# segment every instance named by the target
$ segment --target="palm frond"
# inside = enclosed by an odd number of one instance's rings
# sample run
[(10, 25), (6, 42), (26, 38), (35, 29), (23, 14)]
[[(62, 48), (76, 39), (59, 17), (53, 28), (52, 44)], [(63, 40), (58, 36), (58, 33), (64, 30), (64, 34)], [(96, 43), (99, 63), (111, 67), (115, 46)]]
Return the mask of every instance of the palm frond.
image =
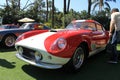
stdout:
[(93, 12), (98, 5), (99, 7), (99, 2), (97, 2), (93, 7)]
[(110, 5), (106, 2), (103, 3), (109, 8), (110, 11), (111, 9)]

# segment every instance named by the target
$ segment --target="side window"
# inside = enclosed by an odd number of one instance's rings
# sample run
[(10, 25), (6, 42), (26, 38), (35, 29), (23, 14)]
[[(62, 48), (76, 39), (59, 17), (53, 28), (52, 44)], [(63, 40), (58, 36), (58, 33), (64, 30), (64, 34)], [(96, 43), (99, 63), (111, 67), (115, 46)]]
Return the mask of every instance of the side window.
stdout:
[(96, 24), (97, 30), (98, 31), (103, 31), (102, 28), (102, 26), (98, 24)]
[(78, 28), (82, 27), (81, 26), (81, 23), (79, 22), (78, 24), (77, 22), (75, 26)]
[(88, 23), (89, 28), (92, 30), (96, 31), (95, 23)]
[(30, 24), (29, 27), (29, 29), (34, 29), (34, 25), (32, 24)]

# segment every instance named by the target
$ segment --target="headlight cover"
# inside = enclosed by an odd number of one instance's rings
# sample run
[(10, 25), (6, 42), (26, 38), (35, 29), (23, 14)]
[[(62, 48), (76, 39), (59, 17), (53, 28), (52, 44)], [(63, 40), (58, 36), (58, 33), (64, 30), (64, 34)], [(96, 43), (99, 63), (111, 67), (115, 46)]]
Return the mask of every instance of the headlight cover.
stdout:
[(23, 53), (23, 48), (22, 47), (18, 47), (18, 49), (17, 50), (20, 55), (24, 54)]
[(53, 44), (51, 47), (51, 51), (54, 52), (58, 52), (64, 49), (65, 49), (65, 48), (67, 44), (67, 43), (66, 39), (62, 38), (58, 38)]

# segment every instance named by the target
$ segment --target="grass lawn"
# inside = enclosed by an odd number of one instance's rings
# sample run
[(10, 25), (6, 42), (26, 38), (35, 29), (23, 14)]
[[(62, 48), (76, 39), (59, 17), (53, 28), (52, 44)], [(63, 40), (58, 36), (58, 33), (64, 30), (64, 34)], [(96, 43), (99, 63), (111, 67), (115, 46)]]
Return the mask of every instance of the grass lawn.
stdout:
[(30, 65), (16, 58), (15, 53), (16, 55), (16, 53), (15, 49), (0, 49), (0, 80), (120, 80), (120, 62), (117, 64), (109, 64), (105, 62), (108, 60), (108, 54), (105, 53), (105, 51), (101, 52), (101, 53), (91, 57), (91, 58), (88, 59), (86, 64), (81, 67), (81, 70), (77, 73), (71, 74), (65, 73), (61, 70), (60, 69), (56, 70), (51, 70), (43, 69), (36, 67)]

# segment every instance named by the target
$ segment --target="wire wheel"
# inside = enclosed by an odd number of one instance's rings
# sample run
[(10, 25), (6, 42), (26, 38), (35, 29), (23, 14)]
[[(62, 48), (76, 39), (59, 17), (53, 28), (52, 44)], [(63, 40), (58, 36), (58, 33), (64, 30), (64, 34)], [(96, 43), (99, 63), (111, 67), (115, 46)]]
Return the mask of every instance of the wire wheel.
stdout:
[(82, 65), (84, 61), (85, 57), (85, 54), (83, 49), (81, 48), (83, 47), (78, 47), (75, 52), (72, 59), (74, 68), (77, 69), (79, 69)]
[(10, 36), (6, 36), (4, 40), (4, 45), (7, 47), (13, 47), (15, 43), (16, 39), (14, 36), (8, 35)]

